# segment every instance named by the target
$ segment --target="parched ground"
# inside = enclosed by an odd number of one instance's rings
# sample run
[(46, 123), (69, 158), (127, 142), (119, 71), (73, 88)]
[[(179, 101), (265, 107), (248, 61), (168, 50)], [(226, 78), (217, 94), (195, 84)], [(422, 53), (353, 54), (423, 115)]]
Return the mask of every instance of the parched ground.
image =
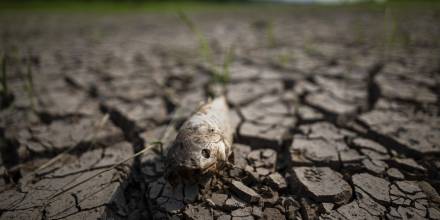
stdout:
[[(210, 42), (214, 66), (221, 67), (228, 51), (232, 51), (231, 62), (225, 65), (229, 73), (220, 80), (212, 71), (212, 67), (200, 53), (197, 37), (176, 14), (120, 13), (116, 14), (40, 13), (5, 13), (0, 16), (0, 50), (6, 54), (7, 95), (4, 91), (1, 98), (0, 125), (1, 148), (0, 169), (0, 219), (276, 219), (440, 219), (440, 116), (440, 11), (435, 8), (411, 8), (379, 10), (301, 7), (297, 9), (225, 11), (188, 13), (198, 29)], [(234, 145), (235, 165), (196, 185), (181, 185), (173, 188), (163, 179), (164, 155), (180, 124), (198, 104), (212, 94), (221, 91), (222, 84), (231, 109), (231, 117), (236, 130)], [(165, 145), (119, 165), (114, 165), (160, 139)]]

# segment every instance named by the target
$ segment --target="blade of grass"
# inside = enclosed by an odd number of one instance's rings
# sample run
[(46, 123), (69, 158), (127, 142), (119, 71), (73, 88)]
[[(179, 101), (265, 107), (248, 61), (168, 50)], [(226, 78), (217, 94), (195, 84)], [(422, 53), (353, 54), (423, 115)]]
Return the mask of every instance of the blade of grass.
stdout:
[(182, 11), (179, 11), (178, 14), (179, 17), (183, 22), (193, 33), (197, 38), (199, 46), (199, 50), (201, 58), (207, 63), (211, 65), (213, 64), (213, 54), (212, 49), (209, 44), (209, 42), (205, 36), (197, 27), (187, 14)]
[(195, 24), (188, 15), (181, 11), (179, 11), (178, 14), (179, 17), (183, 22), (191, 31), (196, 37), (198, 41), (200, 53), (199, 52), (201, 59), (209, 65), (209, 70), (212, 74), (212, 78), (213, 82), (218, 83), (224, 85), (229, 81), (230, 77), (229, 71), (229, 67), (233, 60), (234, 50), (234, 46), (232, 46), (228, 49), (223, 61), (222, 66), (217, 66), (213, 59), (214, 53), (213, 55), (213, 50), (209, 44), (209, 42), (203, 33), (199, 30)]
[(223, 85), (228, 83), (230, 80), (230, 66), (233, 61), (235, 54), (234, 55), (235, 48), (232, 44), (228, 49), (224, 57), (224, 58), (221, 71), (216, 74), (217, 79), (215, 81)]

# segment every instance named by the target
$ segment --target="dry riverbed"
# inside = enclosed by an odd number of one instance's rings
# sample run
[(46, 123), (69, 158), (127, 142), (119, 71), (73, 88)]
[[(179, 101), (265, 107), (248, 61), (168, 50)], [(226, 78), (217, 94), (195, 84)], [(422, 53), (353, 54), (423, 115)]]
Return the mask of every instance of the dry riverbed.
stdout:
[[(179, 16), (172, 14), (84, 14), (32, 13), (0, 15), (0, 50), (7, 54), (6, 69), (8, 93), (3, 95), (0, 116), (1, 155), (0, 160), (0, 219), (177, 219), (181, 218), (202, 219), (440, 219), (440, 175), (440, 52), (440, 12), (434, 9), (376, 10), (330, 8), (299, 10), (187, 13), (197, 29), (209, 41), (211, 63), (203, 55), (203, 44)], [(173, 189), (164, 179), (164, 155), (178, 128), (191, 110), (218, 89), (217, 84), (224, 85), (235, 133), (234, 142), (235, 166), (224, 170), (197, 185), (180, 185)], [(113, 169), (108, 169), (155, 140), (163, 140), (164, 149), (156, 148)], [(226, 66), (221, 79), (212, 70), (213, 65)], [(223, 62), (229, 51), (233, 51), (230, 62)]]

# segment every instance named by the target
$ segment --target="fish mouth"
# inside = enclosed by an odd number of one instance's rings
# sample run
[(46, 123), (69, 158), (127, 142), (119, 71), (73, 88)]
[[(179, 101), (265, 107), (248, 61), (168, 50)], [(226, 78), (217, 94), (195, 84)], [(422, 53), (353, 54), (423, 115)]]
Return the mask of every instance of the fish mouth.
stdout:
[(203, 177), (207, 175), (211, 171), (215, 169), (217, 163), (213, 163), (203, 168), (195, 167), (188, 167), (184, 166), (170, 167), (167, 170), (166, 175), (166, 179), (168, 179), (170, 183), (171, 182), (181, 181), (182, 182), (193, 183), (197, 182)]

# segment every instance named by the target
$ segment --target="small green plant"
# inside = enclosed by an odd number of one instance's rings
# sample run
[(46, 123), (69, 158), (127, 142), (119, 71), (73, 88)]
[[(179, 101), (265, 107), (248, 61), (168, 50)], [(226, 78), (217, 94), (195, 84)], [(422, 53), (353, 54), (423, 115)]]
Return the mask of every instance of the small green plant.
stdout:
[(259, 35), (264, 36), (265, 42), (260, 46), (265, 46), (272, 47), (272, 48), (277, 46), (277, 40), (274, 29), (274, 24), (272, 21), (262, 20), (258, 20), (251, 23), (251, 27), (257, 31)]
[(199, 53), (203, 61), (207, 64), (210, 71), (212, 75), (212, 80), (214, 83), (218, 83), (223, 85), (229, 82), (230, 78), (229, 68), (231, 63), (233, 62), (234, 54), (234, 46), (230, 47), (225, 54), (223, 62), (221, 66), (216, 64), (214, 60), (214, 55), (213, 50), (210, 45), (209, 42), (203, 33), (198, 29), (194, 23), (185, 13), (180, 11), (179, 13), (179, 17), (183, 22), (193, 33), (197, 38), (199, 46)]
[(220, 84), (227, 84), (230, 80), (230, 70), (229, 72), (230, 66), (234, 58), (234, 51), (235, 47), (231, 45), (224, 56), (223, 63), (221, 67), (222, 68), (215, 68), (214, 72), (213, 81)]
[(199, 47), (200, 56), (203, 58), (206, 63), (211, 64), (213, 63), (213, 54), (212, 49), (209, 44), (209, 42), (203, 33), (198, 29), (194, 23), (184, 12), (180, 11), (179, 12), (179, 17), (183, 22), (196, 36), (198, 41)]

